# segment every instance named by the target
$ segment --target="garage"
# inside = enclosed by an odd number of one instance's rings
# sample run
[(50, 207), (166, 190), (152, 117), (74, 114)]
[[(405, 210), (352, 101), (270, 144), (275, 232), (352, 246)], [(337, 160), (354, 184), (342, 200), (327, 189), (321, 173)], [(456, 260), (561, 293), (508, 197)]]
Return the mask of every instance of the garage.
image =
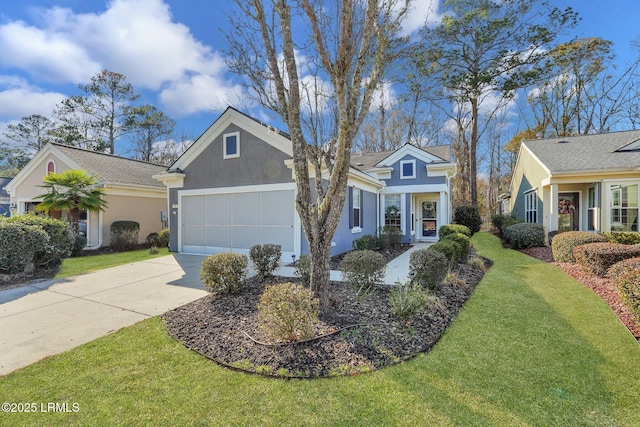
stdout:
[(198, 194), (185, 194), (181, 196), (181, 208), (182, 225), (181, 230), (182, 252), (197, 254), (210, 254), (225, 251), (248, 253), (249, 248), (254, 245), (270, 243), (280, 245), (285, 259), (289, 258), (295, 252), (295, 219), (294, 190), (275, 190), (273, 191), (253, 191), (230, 193)]

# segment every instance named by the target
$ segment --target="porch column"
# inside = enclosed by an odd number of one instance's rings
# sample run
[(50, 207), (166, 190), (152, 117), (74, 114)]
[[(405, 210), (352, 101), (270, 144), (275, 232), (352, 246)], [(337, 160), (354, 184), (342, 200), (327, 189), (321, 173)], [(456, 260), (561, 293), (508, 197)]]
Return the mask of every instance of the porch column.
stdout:
[(444, 192), (439, 192), (439, 203), (440, 209), (438, 209), (438, 227), (444, 225), (449, 224), (450, 220), (448, 219), (451, 217), (449, 212), (450, 208), (447, 198), (447, 194)]
[(558, 230), (558, 184), (550, 184), (550, 204), (548, 212), (549, 212), (549, 219), (548, 230), (553, 231)]

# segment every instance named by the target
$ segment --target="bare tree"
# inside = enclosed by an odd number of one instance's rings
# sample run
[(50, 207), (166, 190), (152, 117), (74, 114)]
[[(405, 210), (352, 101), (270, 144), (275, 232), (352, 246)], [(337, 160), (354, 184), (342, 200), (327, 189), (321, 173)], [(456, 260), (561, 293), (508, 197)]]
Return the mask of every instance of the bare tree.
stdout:
[(146, 161), (151, 161), (155, 154), (157, 146), (155, 144), (158, 140), (168, 138), (172, 133), (176, 123), (153, 105), (143, 105), (142, 106), (130, 108), (129, 113), (131, 115), (130, 124), (133, 130), (133, 141), (136, 158)]
[(15, 124), (8, 124), (7, 131), (2, 135), (6, 142), (6, 146), (22, 150), (27, 154), (32, 155), (39, 151), (46, 143), (53, 140), (52, 132), (54, 131), (55, 123), (50, 119), (38, 114), (34, 114), (23, 117), (19, 123)]
[[(278, 114), (287, 126), (291, 136), (297, 192), (296, 206), (309, 247), (311, 258), (311, 289), (320, 300), (321, 312), (330, 311), (329, 289), (329, 266), (331, 243), (344, 205), (352, 144), (361, 124), (369, 111), (374, 91), (378, 88), (387, 66), (393, 59), (397, 32), (406, 13), (409, 0), (347, 0), (327, 2), (316, 0), (300, 0), (292, 2), (284, 0), (236, 0), (239, 11), (231, 25), (235, 30), (229, 37), (228, 64), (231, 70), (246, 77), (246, 83), (259, 103)], [(322, 101), (328, 104), (325, 111), (332, 116), (332, 128), (327, 134), (335, 136), (329, 140), (321, 140), (305, 131), (305, 113), (314, 110), (304, 101), (303, 84), (316, 75), (329, 90), (322, 91)], [(316, 68), (310, 72), (300, 66), (310, 62)], [(314, 62), (302, 58), (318, 58)]]

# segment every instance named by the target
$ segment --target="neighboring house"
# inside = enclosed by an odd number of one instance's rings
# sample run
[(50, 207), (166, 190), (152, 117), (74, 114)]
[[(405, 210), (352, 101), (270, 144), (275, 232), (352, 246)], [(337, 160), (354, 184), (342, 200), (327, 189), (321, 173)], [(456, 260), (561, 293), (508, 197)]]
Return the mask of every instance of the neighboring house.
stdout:
[(528, 222), (543, 224), (547, 231), (561, 230), (614, 231), (638, 231), (638, 221), (640, 192), (640, 131), (626, 131), (603, 134), (524, 141), (521, 147), (511, 181), (509, 206), (511, 214)]
[[(81, 169), (97, 178), (98, 184), (105, 188), (105, 199), (108, 205), (104, 212), (81, 213), (80, 231), (87, 236), (87, 248), (96, 248), (110, 245), (110, 226), (114, 221), (123, 220), (137, 221), (140, 225), (139, 238), (142, 243), (149, 233), (159, 231), (166, 226), (167, 196), (165, 187), (151, 176), (166, 171), (166, 167), (145, 162), (58, 144), (49, 143), (39, 151), (6, 187), (17, 214), (34, 211), (39, 201), (36, 197), (47, 191), (42, 187), (43, 177), (52, 172), (61, 173), (70, 169)], [(52, 216), (66, 218), (66, 212), (52, 212)]]
[(4, 177), (0, 177), (0, 216), (10, 216), (10, 198), (8, 193), (7, 193), (5, 188), (12, 178)]
[[(188, 253), (213, 253), (226, 250), (245, 252), (253, 245), (270, 243), (282, 245), (283, 260), (309, 251), (295, 207), (296, 185), (294, 177), (292, 144), (288, 135), (229, 107), (166, 172), (154, 176), (167, 186), (169, 202), (170, 250)], [(406, 242), (425, 239), (436, 240), (435, 227), (449, 222), (451, 216), (449, 179), (455, 172), (455, 163), (451, 162), (449, 147), (435, 147), (427, 151), (407, 145), (396, 152), (353, 156), (344, 209), (332, 243), (332, 253), (337, 254), (352, 250), (352, 241), (367, 234), (376, 234), (378, 227), (386, 224), (402, 229)], [(391, 214), (386, 220), (385, 213)]]

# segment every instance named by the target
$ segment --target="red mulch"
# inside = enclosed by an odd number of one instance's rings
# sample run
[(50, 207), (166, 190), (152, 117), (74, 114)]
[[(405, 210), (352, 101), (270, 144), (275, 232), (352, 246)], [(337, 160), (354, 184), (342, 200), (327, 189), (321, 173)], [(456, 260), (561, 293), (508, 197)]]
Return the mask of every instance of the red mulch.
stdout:
[(635, 322), (634, 318), (623, 303), (617, 289), (609, 279), (592, 275), (584, 272), (578, 264), (572, 263), (554, 263), (551, 248), (547, 247), (541, 247), (539, 248), (522, 249), (521, 252), (546, 262), (553, 263), (586, 287), (590, 289), (608, 304), (618, 317), (626, 326), (636, 339), (640, 342), (640, 325)]

